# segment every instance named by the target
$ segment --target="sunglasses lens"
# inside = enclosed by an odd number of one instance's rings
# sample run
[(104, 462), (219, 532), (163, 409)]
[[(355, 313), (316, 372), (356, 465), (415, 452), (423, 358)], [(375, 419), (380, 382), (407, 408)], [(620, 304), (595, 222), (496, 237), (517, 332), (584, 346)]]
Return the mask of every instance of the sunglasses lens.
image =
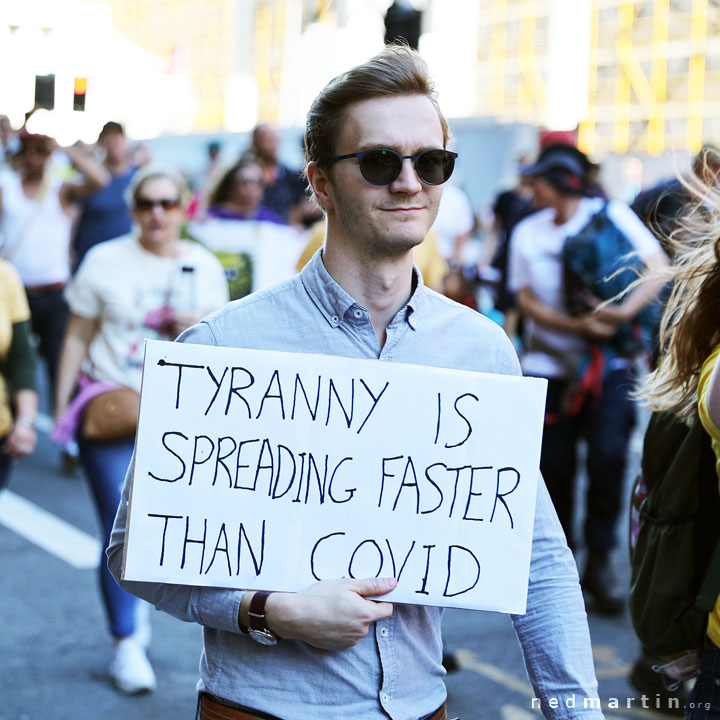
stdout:
[(391, 183), (397, 178), (400, 173), (402, 165), (402, 160), (398, 154), (389, 150), (380, 149), (369, 151), (363, 155), (360, 161), (360, 170), (363, 177), (366, 181), (374, 185), (381, 186), (387, 185)]
[(166, 211), (174, 209), (180, 206), (180, 201), (177, 199), (170, 199), (152, 200), (144, 198), (138, 198), (135, 203), (135, 206), (138, 211), (145, 212), (151, 211), (157, 206), (161, 207)]
[(430, 150), (420, 153), (416, 162), (416, 171), (420, 179), (424, 182), (431, 185), (438, 185), (447, 181), (453, 172), (454, 166), (454, 156), (447, 151), (439, 150)]

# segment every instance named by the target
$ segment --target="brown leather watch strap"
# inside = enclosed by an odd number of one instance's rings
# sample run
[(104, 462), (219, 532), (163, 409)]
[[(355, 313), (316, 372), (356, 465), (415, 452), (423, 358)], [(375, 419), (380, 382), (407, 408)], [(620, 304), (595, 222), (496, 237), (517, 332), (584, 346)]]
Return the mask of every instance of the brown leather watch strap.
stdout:
[(259, 591), (254, 593), (250, 603), (248, 613), (250, 629), (261, 631), (268, 631), (265, 619), (265, 606), (268, 598), (271, 592), (263, 591)]

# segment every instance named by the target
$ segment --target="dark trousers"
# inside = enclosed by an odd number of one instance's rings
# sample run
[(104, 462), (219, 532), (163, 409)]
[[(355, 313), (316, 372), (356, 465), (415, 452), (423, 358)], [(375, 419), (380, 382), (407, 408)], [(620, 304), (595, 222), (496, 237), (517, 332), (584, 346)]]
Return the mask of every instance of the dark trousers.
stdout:
[[(4, 488), (8, 481), (13, 461), (10, 455), (5, 453), (0, 450), (0, 491)], [(0, 438), (0, 447), (7, 440), (7, 435)]]
[(69, 310), (63, 295), (63, 288), (37, 294), (29, 292), (28, 298), (31, 314), (32, 328), (39, 341), (38, 351), (46, 364), (50, 383), (51, 401), (50, 406), (54, 407), (54, 400), (55, 384), (61, 351), (69, 316)]
[(703, 651), (701, 661), (701, 669), (686, 703), (686, 720), (720, 720), (720, 649), (708, 640)]
[(599, 398), (587, 401), (579, 414), (574, 416), (561, 415), (561, 405), (567, 389), (567, 381), (549, 379), (546, 411), (553, 421), (545, 423), (541, 455), (541, 470), (570, 546), (574, 548), (573, 522), (575, 499), (578, 442), (583, 435), (587, 440), (587, 464), (588, 486), (584, 525), (584, 540), (589, 550), (608, 551), (616, 545), (615, 530), (621, 506), (629, 440), (635, 423), (635, 406), (630, 394), (634, 386), (630, 369), (618, 369), (609, 372), (605, 378)]

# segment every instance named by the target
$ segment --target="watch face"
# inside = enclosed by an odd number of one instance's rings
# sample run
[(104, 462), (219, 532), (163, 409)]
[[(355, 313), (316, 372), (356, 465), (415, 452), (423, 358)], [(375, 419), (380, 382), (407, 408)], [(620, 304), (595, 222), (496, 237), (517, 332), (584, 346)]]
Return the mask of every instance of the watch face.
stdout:
[(263, 645), (270, 646), (278, 645), (278, 638), (270, 632), (266, 630), (258, 630), (250, 629), (249, 634), (253, 640)]

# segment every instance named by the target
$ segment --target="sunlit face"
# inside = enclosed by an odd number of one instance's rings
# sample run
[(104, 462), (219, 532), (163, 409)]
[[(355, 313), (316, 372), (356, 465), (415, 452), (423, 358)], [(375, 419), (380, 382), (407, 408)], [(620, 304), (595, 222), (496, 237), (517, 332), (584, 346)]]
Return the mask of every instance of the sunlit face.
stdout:
[[(334, 163), (326, 172), (328, 186), (326, 205), (329, 227), (360, 251), (377, 256), (396, 256), (404, 254), (423, 240), (435, 218), (442, 193), (442, 186), (427, 185), (418, 180), (411, 159), (404, 159), (400, 176), (387, 186), (373, 186), (363, 178), (356, 157)], [(424, 150), (444, 147), (443, 133), (438, 113), (430, 100), (422, 95), (398, 95), (368, 99), (348, 106), (344, 112), (345, 122), (335, 144), (335, 155), (350, 154), (373, 148), (389, 148), (403, 156), (414, 155)], [(329, 232), (328, 241), (333, 241)]]
[(179, 240), (179, 234), (184, 218), (182, 205), (179, 190), (175, 183), (168, 177), (159, 176), (148, 178), (138, 187), (135, 193), (135, 201), (133, 209), (133, 215), (140, 228), (140, 242), (147, 249), (151, 251), (165, 251)]

